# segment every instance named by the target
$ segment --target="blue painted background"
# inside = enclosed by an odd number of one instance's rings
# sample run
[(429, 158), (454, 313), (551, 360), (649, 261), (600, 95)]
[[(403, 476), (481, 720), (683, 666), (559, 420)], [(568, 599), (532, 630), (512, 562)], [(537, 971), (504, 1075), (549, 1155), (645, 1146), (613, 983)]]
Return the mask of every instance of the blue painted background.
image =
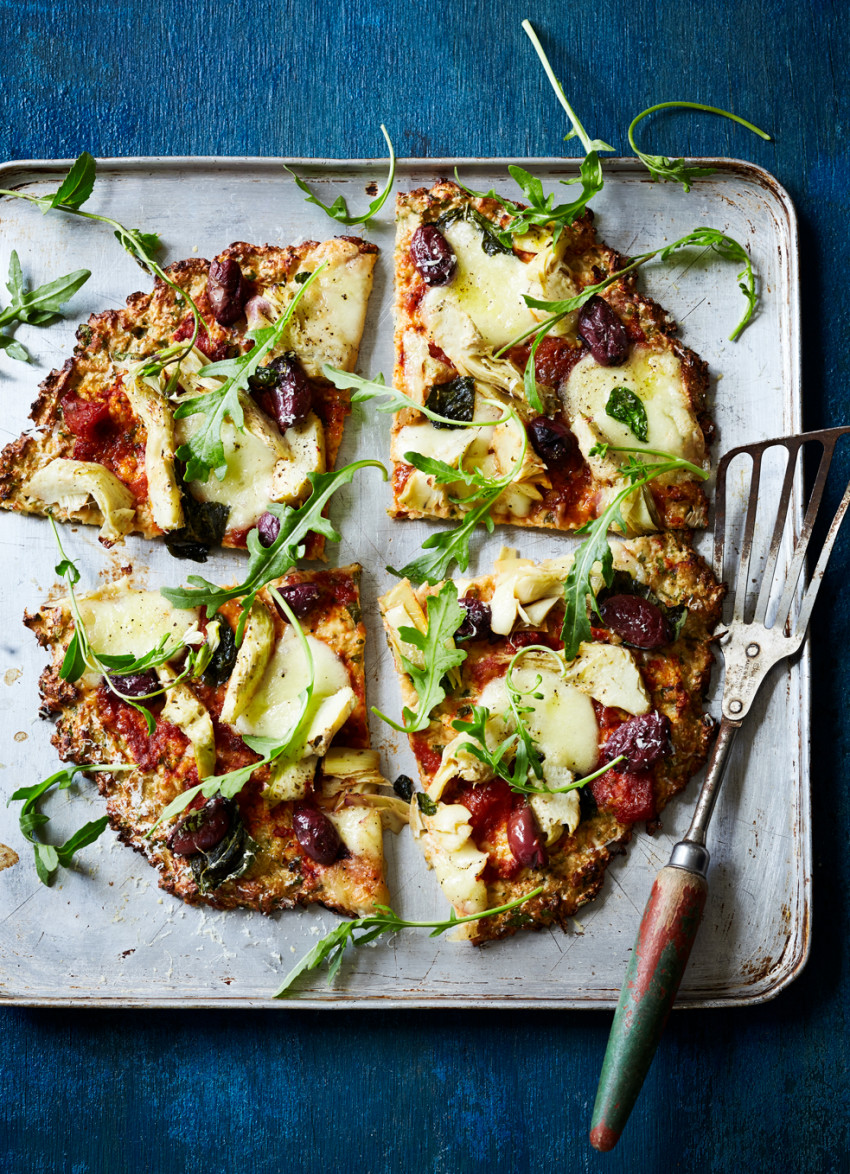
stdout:
[[(0, 1169), (18, 1172), (229, 1171), (548, 1171), (848, 1171), (848, 1047), (845, 1012), (848, 959), (848, 670), (847, 545), (829, 571), (814, 629), (815, 723), (813, 729), (815, 927), (812, 957), (803, 976), (773, 1003), (755, 1009), (675, 1015), (621, 1147), (605, 1158), (588, 1149), (586, 1131), (610, 1017), (601, 1013), (306, 1013), (296, 1008), (266, 1013), (2, 1012), (4, 1062), (0, 1076)], [(2, 0), (3, 85), (0, 157), (156, 154), (372, 155), (383, 152), (378, 126), (385, 121), (400, 154), (557, 154), (564, 122), (519, 26), (531, 17), (587, 128), (626, 151), (625, 129), (634, 113), (657, 100), (685, 98), (733, 108), (776, 134), (769, 145), (722, 121), (672, 113), (644, 125), (644, 140), (660, 152), (744, 156), (775, 172), (795, 200), (801, 219), (805, 405), (809, 427), (848, 422), (847, 6), (822, 0), (748, 4), (635, 0), (413, 3), (408, 0), (264, 3)]]

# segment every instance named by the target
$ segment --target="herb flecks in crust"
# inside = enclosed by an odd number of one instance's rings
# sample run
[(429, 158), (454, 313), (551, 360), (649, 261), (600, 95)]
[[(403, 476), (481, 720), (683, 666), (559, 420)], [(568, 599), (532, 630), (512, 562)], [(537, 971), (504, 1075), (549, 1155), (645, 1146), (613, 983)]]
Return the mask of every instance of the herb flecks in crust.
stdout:
[[(567, 925), (569, 918), (600, 891), (608, 862), (630, 841), (637, 821), (653, 826), (668, 802), (705, 763), (715, 724), (703, 709), (712, 664), (711, 635), (718, 621), (724, 592), (685, 535), (666, 534), (611, 542), (615, 572), (608, 586), (599, 572), (593, 584), (600, 612), (591, 616), (591, 635), (572, 662), (563, 658), (563, 594), (570, 556), (536, 565), (505, 552), (492, 574), (464, 582), (458, 589), (466, 617), (453, 639), (465, 656), (446, 678), (446, 696), (432, 707), (429, 724), (410, 736), (424, 789), (411, 804), (411, 826), (458, 917), (516, 900), (542, 884), (544, 889), (517, 910), (469, 923), (468, 934), (474, 942), (509, 935), (522, 926)], [(402, 704), (415, 710), (418, 692), (403, 665), (405, 616), (422, 622), (430, 595), (447, 589), (401, 583), (379, 601), (400, 677)], [(521, 756), (526, 777), (519, 779), (515, 766)]]

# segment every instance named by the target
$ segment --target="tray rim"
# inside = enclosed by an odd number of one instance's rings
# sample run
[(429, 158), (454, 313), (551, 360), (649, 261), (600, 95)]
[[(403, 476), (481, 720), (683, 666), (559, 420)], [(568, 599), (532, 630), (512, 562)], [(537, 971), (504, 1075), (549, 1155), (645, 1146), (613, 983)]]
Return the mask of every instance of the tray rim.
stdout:
[[(424, 1010), (455, 1008), (470, 1010), (610, 1010), (616, 1005), (618, 991), (607, 999), (530, 999), (505, 995), (492, 998), (428, 995), (361, 997), (331, 990), (326, 998), (293, 995), (281, 1000), (221, 995), (214, 998), (171, 997), (150, 999), (121, 996), (24, 996), (0, 991), (0, 1006), (160, 1009), (282, 1008), (297, 1006), (312, 1010), (386, 1010), (388, 1006)], [(812, 920), (812, 849), (810, 755), (811, 712), (811, 655), (808, 639), (799, 658), (801, 714), (798, 775), (794, 792), (800, 816), (798, 833), (800, 882), (795, 930), (777, 964), (744, 994), (738, 986), (728, 995), (684, 999), (675, 1003), (675, 1010), (757, 1005), (772, 1000), (800, 975), (810, 956)], [(793, 432), (802, 432), (801, 339), (798, 219), (791, 195), (768, 169), (737, 157), (685, 156), (685, 163), (709, 167), (731, 177), (737, 174), (764, 189), (778, 205), (785, 218), (787, 251), (784, 257), (788, 278), (788, 310), (791, 326), (788, 352), (790, 376), (783, 411)], [(99, 167), (126, 174), (179, 168), (191, 171), (215, 169), (237, 173), (248, 167), (267, 169), (293, 165), (319, 171), (340, 168), (359, 170), (386, 164), (387, 156), (357, 158), (286, 156), (153, 155), (149, 156), (95, 157)], [(424, 157), (413, 156), (396, 158), (396, 177), (405, 171), (451, 169), (461, 166), (495, 167), (516, 164), (577, 172), (580, 159), (574, 156), (458, 156)], [(11, 190), (67, 169), (75, 159), (13, 159), (0, 164), (0, 182)], [(636, 156), (610, 156), (605, 159), (606, 170), (644, 175), (644, 183), (656, 183)]]

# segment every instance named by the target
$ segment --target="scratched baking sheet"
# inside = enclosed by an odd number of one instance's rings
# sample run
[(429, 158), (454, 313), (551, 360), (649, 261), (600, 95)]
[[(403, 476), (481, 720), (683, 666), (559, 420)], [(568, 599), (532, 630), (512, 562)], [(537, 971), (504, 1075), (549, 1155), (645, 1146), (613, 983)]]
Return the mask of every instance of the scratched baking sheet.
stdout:
[[(0, 840), (20, 853), (20, 863), (0, 874), (0, 1000), (26, 1005), (265, 1006), (284, 972), (338, 921), (326, 910), (286, 911), (272, 916), (191, 908), (158, 889), (154, 870), (108, 832), (48, 889), (39, 883), (13, 809), (0, 804)], [(642, 286), (679, 320), (682, 339), (709, 362), (720, 449), (800, 429), (799, 332), (796, 223), (787, 194), (767, 173), (742, 162), (716, 161), (718, 171), (686, 194), (675, 186), (652, 184), (634, 161), (606, 161), (607, 185), (594, 204), (601, 236), (625, 255), (673, 241), (699, 225), (712, 225), (744, 242), (754, 259), (761, 296), (757, 318), (735, 345), (726, 341), (743, 309), (733, 264), (690, 255), (644, 269)], [(800, 970), (807, 955), (811, 909), (808, 767), (808, 662), (805, 658), (773, 675), (738, 740), (710, 832), (711, 890), (704, 924), (680, 993), (681, 1006), (708, 1006), (755, 1002), (772, 996)], [(652, 880), (687, 825), (698, 785), (694, 783), (665, 810), (661, 832), (637, 834), (626, 856), (613, 860), (599, 898), (581, 910), (569, 929), (527, 934), (479, 948), (413, 931), (348, 954), (336, 988), (328, 988), (321, 971), (306, 977), (296, 998), (310, 1006), (608, 1007), (614, 1004)], [(102, 162), (90, 208), (162, 236), (164, 260), (213, 255), (235, 239), (283, 244), (332, 236), (337, 226), (304, 200), (278, 159), (143, 159)], [(70, 355), (76, 324), (150, 283), (104, 227), (5, 198), (0, 203), (0, 274), (15, 247), (33, 284), (83, 266), (93, 275), (68, 308), (69, 320), (45, 330), (21, 327), (17, 335), (34, 357), (31, 367), (0, 357), (4, 444), (23, 431), (36, 384)], [(0, 514), (4, 625), (0, 671), (0, 795), (35, 782), (58, 769), (49, 724), (38, 718), (37, 681), (46, 659), (19, 619), (55, 586), (56, 552), (46, 520)], [(389, 490), (368, 470), (334, 500), (333, 515), (344, 537), (331, 560), (363, 562), (369, 701), (388, 712), (400, 708), (395, 676), (378, 618), (375, 598), (393, 582), (383, 567), (404, 565), (433, 529), (433, 523), (388, 521)], [(178, 583), (193, 567), (171, 559), (162, 547), (133, 538), (110, 554), (98, 546), (95, 529), (62, 527), (63, 540), (83, 571), (82, 589), (93, 588), (119, 565), (131, 564), (140, 586)], [(392, 203), (363, 233), (382, 248), (358, 367), (362, 372), (392, 372)], [(406, 831), (385, 839), (392, 904), (407, 918), (444, 917), (448, 906)], [(383, 182), (384, 163), (294, 161), (326, 203), (341, 192), (357, 210), (366, 206), (369, 181)], [(397, 191), (429, 184), (455, 167), (473, 187), (509, 189), (504, 160), (414, 160), (398, 164)], [(501, 528), (477, 539), (470, 573), (484, 572), (502, 543), (514, 543), (526, 557), (552, 557), (576, 544), (560, 534)], [(367, 409), (350, 417), (340, 461), (388, 455), (389, 418)], [(63, 836), (102, 810), (93, 786), (50, 799), (51, 834)], [(0, 168), (0, 187), (50, 191), (68, 163), (10, 163)], [(415, 771), (406, 741), (376, 722), (372, 732), (388, 778)], [(242, 577), (245, 555), (214, 553), (203, 574), (225, 583)], [(576, 174), (575, 162), (526, 160), (548, 185)], [(762, 499), (775, 500), (781, 470), (773, 466), (762, 478)], [(746, 495), (743, 477), (733, 484), (740, 508)]]

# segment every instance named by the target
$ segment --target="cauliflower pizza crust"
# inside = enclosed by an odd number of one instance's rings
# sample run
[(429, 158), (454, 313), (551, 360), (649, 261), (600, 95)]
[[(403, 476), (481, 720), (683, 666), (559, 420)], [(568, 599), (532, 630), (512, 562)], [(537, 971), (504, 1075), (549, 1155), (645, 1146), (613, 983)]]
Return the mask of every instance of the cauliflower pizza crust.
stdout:
[[(464, 932), (474, 942), (507, 936), (521, 926), (562, 925), (600, 891), (608, 862), (630, 841), (635, 822), (646, 819), (651, 827), (667, 803), (705, 763), (715, 724), (702, 708), (712, 666), (711, 634), (719, 620), (724, 591), (684, 534), (611, 541), (616, 572), (613, 588), (598, 592), (603, 619), (593, 616), (592, 638), (559, 673), (552, 655), (531, 651), (515, 663), (514, 678), (532, 709), (526, 723), (541, 756), (545, 786), (552, 790), (584, 777), (625, 750), (627, 759), (582, 788), (556, 794), (526, 796), (517, 792), (463, 746), (471, 739), (452, 724), (471, 721), (474, 706), (488, 708), (486, 743), (491, 750), (516, 728), (510, 717), (504, 679), (515, 652), (530, 645), (562, 650), (563, 586), (571, 556), (535, 564), (504, 551), (492, 575), (456, 583), (467, 617), (454, 639), (467, 658), (443, 683), (448, 695), (432, 712), (429, 727), (409, 737), (425, 791), (411, 800), (411, 829), (459, 917), (518, 899), (542, 884), (543, 892), (511, 912), (469, 923)], [(398, 657), (412, 653), (397, 631), (405, 625), (427, 630), (426, 601), (439, 587), (412, 588), (405, 580), (381, 599), (382, 615), (400, 675), (403, 704), (416, 709), (417, 695)], [(530, 865), (519, 863), (516, 837), (533, 840)], [(645, 645), (630, 647), (617, 629)]]
[[(194, 321), (187, 303), (158, 278), (152, 292), (131, 294), (125, 309), (100, 312), (78, 329), (74, 356), (44, 381), (30, 414), (37, 428), (6, 447), (0, 457), (0, 507), (98, 525), (107, 546), (129, 533), (164, 537), (174, 555), (204, 560), (206, 545), (245, 547), (247, 534), (271, 501), (299, 504), (310, 494), (307, 474), (334, 468), (350, 397), (321, 378), (322, 363), (352, 370), (357, 356), (378, 248), (357, 238), (340, 237), (286, 248), (234, 243), (214, 260), (215, 271), (234, 287), (222, 300), (220, 279), (210, 280), (211, 263), (198, 257), (173, 264), (166, 273), (193, 297), (207, 325), (182, 363), (178, 395), (196, 395), (223, 385), (224, 377), (204, 378), (204, 366), (243, 354), (254, 345), (245, 332), (275, 323), (311, 272), (323, 263), (327, 266), (305, 292), (277, 348), (265, 358), (265, 366), (278, 366), (278, 387), (256, 387), (239, 398), (245, 415), (244, 433), (225, 420), (221, 430), (228, 465), (225, 477), (184, 483), (175, 452), (199, 425), (200, 415), (173, 420), (174, 399), (164, 394), (171, 367), (158, 377), (143, 376), (140, 361), (192, 336)], [(299, 388), (302, 401), (296, 422), (276, 401), (284, 377)], [(321, 554), (324, 539), (314, 534), (308, 557)]]
[[(260, 759), (242, 740), (241, 732), (277, 737), (290, 726), (294, 699), (307, 681), (300, 643), (265, 588), (254, 604), (238, 654), (209, 676), (191, 679), (148, 703), (157, 724), (149, 737), (143, 717), (89, 672), (74, 685), (61, 680), (58, 672), (74, 625), (67, 604), (46, 605), (24, 619), (53, 660), (41, 675), (42, 716), (57, 719), (53, 742), (63, 760), (79, 763), (129, 763), (134, 771), (95, 774), (112, 828), (159, 872), (160, 887), (188, 902), (223, 908), (245, 907), (262, 911), (318, 903), (344, 914), (361, 915), (388, 901), (383, 862), (382, 825), (400, 831), (407, 809), (392, 795), (383, 795), (378, 753), (369, 749), (364, 670), (365, 630), (359, 616), (359, 566), (338, 569), (295, 572), (273, 583), (296, 612), (309, 642), (317, 676), (305, 744), (294, 761), (261, 766), (233, 800), (195, 798), (178, 823), (160, 824), (149, 838), (148, 834), (167, 805), (202, 777), (226, 774)], [(121, 579), (78, 601), (94, 650), (138, 653), (152, 644), (156, 633), (181, 633), (193, 625), (206, 632), (204, 610), (174, 610), (158, 593), (134, 591)], [(316, 843), (329, 835), (338, 848), (332, 862), (317, 861)], [(215, 617), (234, 630), (239, 606), (231, 600)], [(326, 843), (319, 843), (318, 855), (326, 858)]]
[[(629, 260), (598, 240), (589, 210), (553, 240), (550, 230), (537, 229), (513, 239), (512, 251), (500, 245), (494, 233), (511, 219), (496, 199), (470, 197), (455, 183), (442, 179), (431, 190), (421, 189), (397, 197), (395, 370), (394, 385), (415, 401), (455, 420), (496, 420), (507, 406), (518, 412), (529, 438), (519, 475), (491, 511), (494, 522), (574, 530), (598, 515), (624, 483), (618, 469), (628, 454), (591, 452), (598, 443), (664, 450), (705, 468), (713, 427), (706, 411), (707, 365), (674, 337), (676, 325), (671, 316), (637, 290), (634, 273), (621, 277), (579, 310), (564, 317), (538, 347), (535, 370), (544, 412), (538, 413), (525, 398), (523, 375), (533, 338), (499, 355), (500, 348), (547, 317), (549, 312), (527, 307), (523, 294), (547, 301), (566, 300), (624, 266)], [(503, 477), (520, 456), (515, 423), (480, 429), (437, 427), (411, 408), (396, 414), (393, 430), (393, 516), (403, 518), (462, 516), (463, 483), (439, 485), (404, 459), (407, 451)], [(699, 480), (684, 470), (660, 477), (623, 505), (628, 534), (704, 526), (708, 505)], [(641, 437), (606, 410), (613, 393), (640, 401), (645, 415)]]

